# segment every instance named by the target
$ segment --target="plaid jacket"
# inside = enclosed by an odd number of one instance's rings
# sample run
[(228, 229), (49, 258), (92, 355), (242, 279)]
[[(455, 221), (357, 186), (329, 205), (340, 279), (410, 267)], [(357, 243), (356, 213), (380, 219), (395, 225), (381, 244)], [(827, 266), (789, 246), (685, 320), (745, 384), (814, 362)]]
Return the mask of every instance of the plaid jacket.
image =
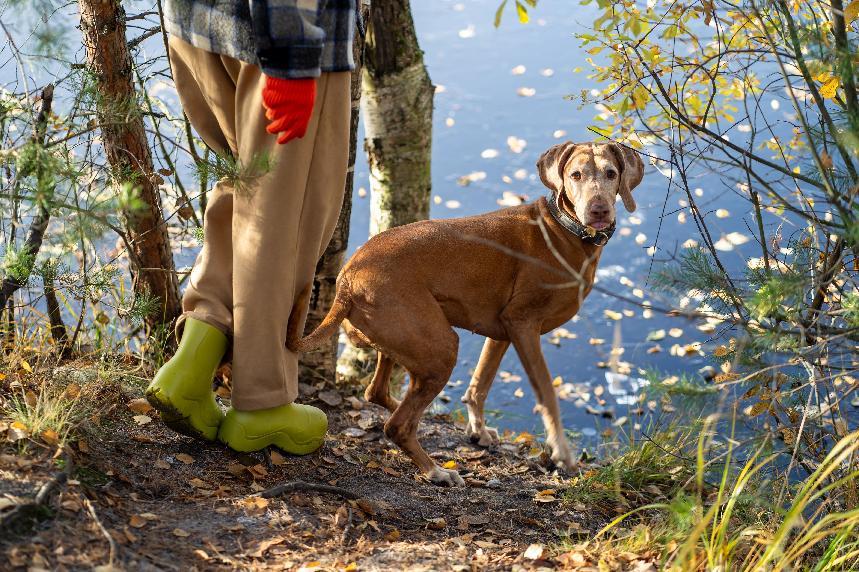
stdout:
[(165, 0), (164, 7), (165, 26), (168, 33), (179, 37), (203, 50), (225, 55), (260, 66), (265, 74), (281, 78), (295, 78), (318, 77), (322, 71), (346, 71), (354, 68), (352, 45), (357, 12), (355, 0)]

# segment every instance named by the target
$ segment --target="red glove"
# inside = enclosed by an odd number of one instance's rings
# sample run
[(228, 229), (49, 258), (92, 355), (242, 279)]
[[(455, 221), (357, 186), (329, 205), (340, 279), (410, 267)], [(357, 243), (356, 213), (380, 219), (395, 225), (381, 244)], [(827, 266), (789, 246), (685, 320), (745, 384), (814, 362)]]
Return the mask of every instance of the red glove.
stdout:
[(283, 144), (295, 138), (300, 138), (304, 136), (312, 113), (316, 94), (316, 82), (314, 78), (289, 79), (283, 79), (266, 76), (262, 93), (263, 105), (266, 111), (266, 118), (272, 120), (267, 127), (267, 132), (271, 134), (280, 134), (276, 142)]

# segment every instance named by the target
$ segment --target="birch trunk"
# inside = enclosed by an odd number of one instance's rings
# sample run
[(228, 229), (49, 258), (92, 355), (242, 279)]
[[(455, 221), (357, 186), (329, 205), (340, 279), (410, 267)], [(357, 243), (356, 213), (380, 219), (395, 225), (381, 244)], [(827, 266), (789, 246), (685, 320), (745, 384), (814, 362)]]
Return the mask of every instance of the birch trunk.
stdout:
[[(370, 236), (389, 228), (429, 218), (431, 182), (430, 166), (431, 156), (433, 99), (434, 89), (423, 61), (423, 52), (419, 47), (408, 0), (375, 1), (371, 6), (364, 62), (362, 108), (365, 127), (365, 148), (368, 157), (371, 195)], [(338, 363), (338, 372), (345, 381), (357, 382), (367, 377), (375, 365), (373, 352), (347, 345)]]
[[(336, 290), (336, 278), (344, 262), (349, 235), (355, 160), (357, 151), (357, 141), (359, 118), (359, 106), (361, 98), (361, 77), (364, 48), (364, 40), (358, 29), (355, 36), (353, 51), (356, 66), (351, 79), (351, 110), (350, 145), (348, 167), (343, 204), (333, 237), (317, 266), (314, 282), (314, 291), (307, 319), (306, 331), (312, 331), (322, 320), (333, 303)], [(299, 364), (299, 378), (306, 382), (321, 380), (334, 381), (336, 374), (338, 340), (336, 334), (319, 350), (302, 355)], [(368, 20), (370, 4), (366, 1), (362, 3), (361, 11), (364, 23)]]
[(79, 0), (80, 21), (88, 68), (96, 82), (98, 94), (97, 112), (106, 156), (116, 183), (132, 183), (143, 205), (142, 209), (125, 213), (130, 266), (134, 295), (148, 293), (159, 298), (161, 310), (146, 317), (146, 323), (151, 330), (157, 326), (168, 327), (181, 312), (178, 282), (158, 191), (157, 176), (154, 170), (144, 124), (133, 85), (132, 64), (126, 37), (125, 11), (118, 0)]

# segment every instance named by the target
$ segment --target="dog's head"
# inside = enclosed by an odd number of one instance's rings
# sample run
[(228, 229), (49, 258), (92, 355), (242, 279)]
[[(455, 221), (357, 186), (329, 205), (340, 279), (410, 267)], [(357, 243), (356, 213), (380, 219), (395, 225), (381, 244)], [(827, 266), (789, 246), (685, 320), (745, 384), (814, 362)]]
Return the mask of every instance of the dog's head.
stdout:
[(616, 218), (615, 201), (619, 194), (627, 211), (632, 212), (637, 208), (631, 191), (642, 181), (644, 164), (637, 152), (613, 143), (587, 143), (577, 144), (567, 142), (553, 146), (544, 153), (537, 162), (539, 175), (544, 184), (556, 193), (560, 207), (567, 210), (584, 224), (602, 231), (614, 224)]

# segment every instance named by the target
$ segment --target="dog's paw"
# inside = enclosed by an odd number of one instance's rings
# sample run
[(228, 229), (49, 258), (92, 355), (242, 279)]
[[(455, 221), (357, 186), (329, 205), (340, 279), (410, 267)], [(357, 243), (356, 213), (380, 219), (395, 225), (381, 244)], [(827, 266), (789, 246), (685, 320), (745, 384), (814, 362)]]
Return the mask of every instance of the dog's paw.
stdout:
[(562, 440), (558, 443), (551, 445), (552, 452), (551, 459), (557, 467), (569, 473), (574, 471), (578, 466), (578, 462), (574, 457), (570, 445), (564, 440)]
[(436, 466), (425, 476), (433, 483), (440, 486), (451, 486), (449, 487), (465, 486), (465, 482), (456, 470), (443, 469), (443, 468)]
[(471, 442), (483, 447), (492, 447), (498, 445), (499, 441), (500, 441), (497, 429), (490, 427), (484, 426), (479, 430), (469, 429), (468, 436)]

